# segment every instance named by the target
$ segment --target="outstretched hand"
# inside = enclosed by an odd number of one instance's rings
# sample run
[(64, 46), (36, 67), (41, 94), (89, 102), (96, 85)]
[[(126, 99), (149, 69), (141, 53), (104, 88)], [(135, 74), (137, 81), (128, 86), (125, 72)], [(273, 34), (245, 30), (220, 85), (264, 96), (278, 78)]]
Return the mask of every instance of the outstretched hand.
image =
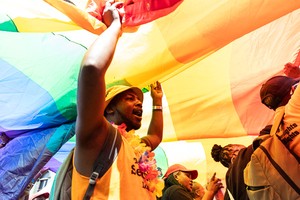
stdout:
[(106, 2), (105, 7), (103, 11), (103, 16), (102, 16), (104, 24), (108, 27), (112, 24), (112, 22), (116, 20), (117, 21), (121, 23), (121, 19), (124, 14), (123, 2), (114, 2), (114, 0), (110, 0)]
[(220, 189), (224, 187), (221, 181), (222, 180), (216, 177), (216, 173), (215, 172), (207, 184), (207, 191), (213, 192), (215, 195), (219, 192), (221, 192)]
[(161, 85), (162, 84), (158, 81), (154, 82), (156, 83), (150, 84), (151, 90), (151, 97), (154, 99), (162, 99), (163, 93)]

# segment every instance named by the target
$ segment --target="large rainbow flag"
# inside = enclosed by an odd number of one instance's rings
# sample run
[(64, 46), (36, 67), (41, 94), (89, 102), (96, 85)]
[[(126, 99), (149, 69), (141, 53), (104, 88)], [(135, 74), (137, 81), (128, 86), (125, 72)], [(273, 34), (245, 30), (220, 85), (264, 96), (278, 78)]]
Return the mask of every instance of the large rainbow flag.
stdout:
[[(231, 138), (257, 135), (260, 129), (272, 121), (273, 113), (261, 104), (259, 98), (260, 85), (272, 75), (282, 74), (283, 64), (294, 60), (300, 46), (300, 2), (295, 0), (287, 2), (283, 0), (241, 0), (237, 1), (227, 0), (183, 0), (174, 2), (167, 11), (151, 17), (143, 23), (125, 26), (118, 44), (112, 64), (107, 73), (107, 86), (120, 83), (137, 86), (144, 89), (147, 96), (147, 85), (157, 80), (163, 83), (164, 94), (164, 118), (165, 122), (164, 142), (204, 140), (211, 138)], [(99, 20), (88, 15), (85, 10), (85, 1), (74, 1), (75, 6), (60, 0), (43, 1), (37, 0), (0, 0), (0, 131), (11, 139), (4, 147), (0, 148), (0, 199), (17, 199), (35, 175), (60, 149), (68, 141), (74, 142), (74, 125), (76, 117), (76, 99), (77, 77), (81, 60), (86, 50), (96, 37), (105, 29)], [(140, 134), (145, 134), (151, 113), (145, 106), (144, 126), (139, 130)], [(71, 15), (65, 10), (72, 9)]]

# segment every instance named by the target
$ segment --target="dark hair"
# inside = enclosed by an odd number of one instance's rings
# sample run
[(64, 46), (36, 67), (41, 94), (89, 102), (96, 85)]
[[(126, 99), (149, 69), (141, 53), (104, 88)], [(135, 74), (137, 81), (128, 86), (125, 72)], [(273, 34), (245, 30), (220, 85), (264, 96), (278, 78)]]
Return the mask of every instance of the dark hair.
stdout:
[(229, 144), (223, 147), (220, 145), (214, 144), (213, 148), (212, 146), (211, 154), (212, 158), (217, 162), (221, 162), (221, 163), (223, 166), (228, 168), (231, 162), (231, 160), (233, 152), (233, 145), (231, 144)]
[(174, 173), (170, 174), (164, 181), (165, 185), (163, 191), (162, 190), (163, 194), (165, 192), (167, 188), (171, 187), (173, 185), (180, 185), (176, 179), (175, 180)]

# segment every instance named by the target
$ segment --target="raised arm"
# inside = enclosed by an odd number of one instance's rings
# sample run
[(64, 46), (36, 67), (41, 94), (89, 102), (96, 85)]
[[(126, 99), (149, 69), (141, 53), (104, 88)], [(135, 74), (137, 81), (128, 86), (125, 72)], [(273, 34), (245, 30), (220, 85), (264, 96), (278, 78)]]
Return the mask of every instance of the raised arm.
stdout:
[(202, 200), (214, 200), (212, 199), (220, 200), (224, 200), (224, 196), (221, 190), (221, 188), (223, 188), (224, 187), (220, 179), (216, 177), (216, 173), (214, 173), (212, 177), (210, 179), (207, 185), (206, 189), (207, 189), (203, 197), (202, 196)]
[(90, 169), (106, 138), (108, 131), (108, 123), (104, 117), (104, 106), (106, 86), (105, 85), (105, 74), (112, 60), (118, 39), (121, 32), (121, 24), (119, 14), (116, 8), (116, 4), (111, 5), (108, 1), (103, 16), (104, 22), (108, 27), (94, 42), (87, 51), (82, 61), (81, 68), (78, 80), (77, 109), (76, 136), (76, 140), (75, 163), (77, 170), (84, 175), (90, 173), (85, 169)]
[(162, 100), (163, 94), (160, 82), (156, 81), (155, 83), (150, 85), (151, 87), (151, 95), (153, 102), (152, 116), (148, 130), (147, 136), (143, 137), (142, 140), (149, 146), (154, 150), (160, 143), (162, 141), (163, 135), (163, 117)]

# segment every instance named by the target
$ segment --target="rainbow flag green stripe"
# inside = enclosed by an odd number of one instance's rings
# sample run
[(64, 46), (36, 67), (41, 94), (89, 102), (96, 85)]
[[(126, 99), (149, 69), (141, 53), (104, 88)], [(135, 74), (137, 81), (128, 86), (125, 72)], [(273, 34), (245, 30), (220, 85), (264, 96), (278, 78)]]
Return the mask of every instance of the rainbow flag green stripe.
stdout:
[(0, 13), (0, 31), (7, 31), (14, 32), (18, 32), (18, 30), (14, 22), (13, 21), (8, 15)]
[[(24, 88), (28, 91), (32, 91), (34, 95), (30, 97), (32, 102), (34, 97), (38, 103), (34, 109), (34, 104), (32, 110), (39, 109), (46, 111), (37, 115), (37, 111), (26, 113), (29, 115), (36, 115), (31, 118), (43, 117), (43, 114), (56, 116), (58, 112), (66, 120), (64, 121), (74, 120), (76, 115), (76, 99), (77, 77), (81, 60), (86, 48), (69, 40), (65, 37), (51, 33), (24, 33), (0, 32), (0, 41), (2, 47), (0, 51), (2, 62), (7, 64), (1, 66), (2, 73), (7, 70), (14, 71), (10, 78), (13, 81), (15, 76), (22, 76), (22, 80), (26, 80), (28, 87)], [(6, 81), (7, 87), (12, 88), (20, 88), (13, 83), (19, 84), (15, 81), (12, 82)], [(15, 96), (9, 101), (13, 101), (19, 98), (11, 91), (10, 93)], [(6, 119), (10, 112), (9, 110), (2, 110), (3, 113), (6, 113)], [(38, 93), (33, 85), (41, 89)], [(27, 118), (30, 120), (25, 123), (30, 124), (31, 119)], [(14, 59), (16, 55), (18, 55), (18, 59)], [(3, 86), (0, 91), (6, 89)], [(58, 110), (52, 110), (54, 106)], [(46, 99), (44, 94), (49, 95)], [(18, 103), (22, 106), (22, 101)], [(61, 124), (61, 119), (57, 122)], [(44, 98), (39, 97), (40, 95)]]

